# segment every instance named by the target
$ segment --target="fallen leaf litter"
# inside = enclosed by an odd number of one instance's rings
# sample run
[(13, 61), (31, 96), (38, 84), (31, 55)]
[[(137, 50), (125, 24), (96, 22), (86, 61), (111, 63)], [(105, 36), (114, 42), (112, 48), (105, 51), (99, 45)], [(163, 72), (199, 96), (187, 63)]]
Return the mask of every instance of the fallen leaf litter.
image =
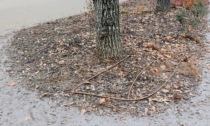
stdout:
[[(120, 58), (104, 60), (95, 55), (96, 46), (94, 30), (90, 24), (87, 14), (78, 15), (49, 22), (30, 28), (19, 31), (14, 37), (10, 50), (10, 55), (16, 63), (12, 70), (13, 75), (19, 75), (27, 88), (33, 90), (38, 90), (41, 97), (49, 97), (51, 100), (58, 101), (61, 106), (69, 105), (79, 107), (82, 115), (91, 112), (96, 113), (101, 115), (113, 113), (113, 111), (117, 113), (121, 113), (125, 112), (136, 115), (145, 115), (162, 112), (171, 104), (182, 99), (189, 99), (194, 92), (195, 87), (198, 83), (195, 78), (199, 79), (199, 75), (198, 60), (201, 55), (202, 49), (202, 36), (199, 30), (195, 30), (190, 32), (185, 32), (179, 31), (180, 24), (174, 19), (175, 9), (165, 14), (159, 13), (147, 12), (137, 13), (135, 9), (139, 6), (133, 1), (129, 1), (121, 5), (121, 10), (126, 10), (126, 13), (122, 13), (120, 21), (121, 33), (121, 39), (123, 44), (124, 54)], [(196, 35), (196, 39), (192, 38)]]

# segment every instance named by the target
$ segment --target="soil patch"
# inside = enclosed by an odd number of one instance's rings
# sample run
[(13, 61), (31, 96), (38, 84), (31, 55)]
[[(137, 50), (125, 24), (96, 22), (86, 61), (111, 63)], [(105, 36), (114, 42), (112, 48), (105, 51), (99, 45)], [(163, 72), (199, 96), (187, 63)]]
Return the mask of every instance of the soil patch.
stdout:
[[(40, 98), (47, 97), (59, 101), (61, 106), (76, 106), (80, 108), (82, 114), (89, 112), (93, 112), (101, 115), (106, 114), (112, 114), (114, 110), (117, 113), (140, 115), (147, 115), (162, 112), (172, 103), (188, 99), (195, 95), (195, 88), (198, 84), (200, 71), (198, 65), (202, 50), (202, 39), (203, 35), (200, 32), (199, 28), (186, 31), (180, 31), (181, 24), (174, 19), (176, 10), (172, 10), (166, 13), (155, 13), (151, 11), (140, 9), (143, 4), (138, 4), (134, 1), (130, 1), (121, 5), (121, 17), (120, 21), (121, 33), (121, 40), (123, 44), (124, 53), (121, 57), (114, 59), (102, 59), (95, 54), (96, 47), (94, 27), (92, 19), (89, 14), (83, 14), (61, 19), (18, 31), (13, 38), (10, 50), (10, 56), (14, 60), (15, 64), (9, 72), (13, 75), (17, 75), (21, 77), (23, 82), (28, 89), (40, 92)], [(111, 67), (123, 58), (126, 58), (110, 70), (105, 69)], [(137, 99), (145, 97), (143, 100), (125, 101), (121, 99), (128, 99)], [(87, 79), (96, 75), (102, 71), (105, 71), (104, 73), (87, 81)], [(74, 94), (70, 91), (80, 85), (75, 91), (80, 93)], [(93, 96), (93, 94), (103, 96), (102, 98)], [(80, 92), (87, 92), (86, 96)], [(115, 100), (109, 97), (115, 97)]]

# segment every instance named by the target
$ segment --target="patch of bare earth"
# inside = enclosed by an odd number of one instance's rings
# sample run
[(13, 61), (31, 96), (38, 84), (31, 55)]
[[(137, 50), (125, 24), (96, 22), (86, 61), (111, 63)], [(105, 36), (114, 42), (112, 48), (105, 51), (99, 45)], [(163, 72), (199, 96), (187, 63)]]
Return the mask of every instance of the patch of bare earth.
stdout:
[[(181, 25), (175, 20), (174, 16), (176, 9), (166, 13), (156, 13), (149, 11), (144, 11), (141, 6), (132, 1), (121, 5), (121, 17), (120, 21), (121, 33), (121, 40), (123, 44), (124, 53), (121, 57), (114, 59), (101, 59), (95, 52), (96, 48), (95, 33), (89, 17), (85, 14), (75, 16), (41, 24), (37, 26), (19, 31), (13, 38), (10, 50), (11, 56), (15, 62), (12, 72), (15, 75), (19, 75), (27, 88), (39, 92), (41, 98), (46, 97), (60, 101), (60, 105), (65, 107), (72, 106), (76, 106), (80, 108), (82, 114), (89, 112), (93, 112), (101, 115), (106, 114), (118, 113), (125, 114), (145, 115), (163, 112), (171, 104), (178, 101), (186, 100), (195, 95), (195, 87), (197, 86), (199, 78), (198, 60), (201, 55), (202, 45), (201, 36), (198, 30), (179, 31)], [(94, 76), (103, 71), (102, 75)], [(121, 63), (117, 62), (125, 58)], [(113, 68), (105, 70), (111, 67)]]

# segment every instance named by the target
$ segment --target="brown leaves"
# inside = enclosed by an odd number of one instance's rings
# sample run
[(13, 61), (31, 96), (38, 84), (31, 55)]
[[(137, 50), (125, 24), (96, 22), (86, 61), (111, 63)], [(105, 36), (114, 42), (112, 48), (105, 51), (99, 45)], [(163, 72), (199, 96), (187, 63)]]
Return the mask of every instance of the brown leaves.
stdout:
[(16, 83), (15, 82), (11, 82), (7, 84), (7, 86), (12, 87), (16, 86)]
[(146, 6), (142, 5), (138, 6), (137, 6), (134, 11), (134, 13), (138, 14), (142, 14), (143, 11), (145, 11)]
[(105, 98), (101, 98), (99, 101), (100, 106), (101, 105), (106, 103), (106, 99)]
[(164, 65), (162, 65), (160, 66), (161, 70), (166, 70), (166, 66)]
[[(151, 67), (144, 71), (141, 76), (137, 77), (136, 81), (130, 94), (130, 98), (134, 98), (136, 99), (144, 97), (158, 89), (164, 81), (168, 79), (180, 60), (186, 55), (188, 55), (193, 52), (196, 59), (198, 54), (199, 46), (195, 44), (196, 38), (192, 36), (181, 35), (181, 32), (177, 28), (179, 25), (174, 18), (174, 12), (172, 11), (166, 14), (145, 13), (142, 15), (138, 15), (135, 13), (142, 13), (144, 6), (139, 6), (134, 4), (126, 3), (124, 14), (121, 15), (121, 33), (122, 45), (125, 51), (124, 55), (132, 55), (130, 59), (126, 59), (124, 62), (120, 63), (116, 69), (112, 69), (103, 73), (94, 78), (90, 81), (88, 78), (99, 73), (112, 66), (113, 62), (116, 62), (120, 59), (110, 59), (106, 61), (96, 55), (96, 43), (94, 30), (88, 30), (90, 28), (84, 15), (78, 15), (78, 16), (60, 20), (52, 25), (46, 24), (22, 31), (15, 38), (25, 38), (23, 39), (14, 39), (16, 46), (19, 50), (16, 52), (26, 52), (33, 55), (27, 56), (34, 60), (29, 61), (25, 60), (25, 55), (19, 54), (18, 59), (24, 68), (31, 66), (27, 73), (20, 73), (27, 78), (25, 80), (30, 87), (34, 87), (30, 84), (38, 85), (37, 91), (44, 92), (43, 97), (54, 96), (54, 92), (61, 92), (66, 88), (70, 89), (81, 82), (83, 85), (75, 91), (86, 92), (96, 94), (103, 94), (107, 96), (121, 98), (127, 98), (128, 94), (128, 89), (133, 80), (136, 76), (138, 72), (142, 70), (148, 63), (157, 58), (157, 61)], [(180, 74), (185, 72), (175, 72), (175, 74), (178, 78), (172, 77), (172, 80), (157, 92), (157, 96), (152, 97), (154, 103), (152, 106), (145, 100), (137, 102), (119, 102), (115, 100), (107, 101), (110, 99), (102, 97), (98, 99), (93, 96), (73, 95), (67, 92), (60, 97), (70, 97), (74, 99), (72, 103), (78, 106), (83, 106), (79, 113), (82, 115), (91, 110), (97, 112), (103, 105), (103, 107), (110, 103), (112, 109), (116, 110), (118, 108), (126, 106), (128, 111), (132, 113), (130, 110), (135, 106), (135, 115), (137, 110), (142, 110), (147, 107), (147, 112), (154, 111), (158, 111), (159, 108), (156, 102), (167, 103), (169, 98), (180, 99), (189, 94), (180, 92), (172, 94), (174, 90), (187, 91), (195, 86), (183, 85), (176, 82), (185, 81), (190, 78), (189, 74)], [(51, 78), (54, 80), (65, 74), (65, 78), (60, 81), (52, 81)], [(27, 31), (32, 32), (37, 31), (36, 35), (29, 36)], [(10, 84), (8, 86), (14, 87), (16, 84)], [(33, 82), (29, 80), (28, 77), (33, 78)], [(187, 58), (186, 63), (191, 62)], [(161, 105), (161, 109), (167, 107)], [(186, 68), (184, 64), (181, 69)], [(187, 71), (192, 70), (191, 66)]]
[(171, 84), (167, 83), (165, 86), (165, 89), (169, 90), (171, 88)]
[(31, 117), (28, 115), (29, 116), (25, 116), (24, 120), (25, 118), (25, 121), (27, 121), (31, 120)]
[(181, 83), (174, 83), (173, 86), (175, 89), (179, 89), (181, 87), (180, 84)]
[(169, 78), (167, 74), (166, 73), (162, 73), (161, 76), (162, 78), (166, 80), (167, 79)]
[(182, 98), (182, 94), (180, 93), (174, 93), (173, 95), (173, 99), (176, 100), (181, 100)]
[(180, 65), (179, 72), (184, 75), (188, 76), (192, 76), (198, 79), (199, 79), (199, 76), (200, 72), (198, 66), (195, 66), (197, 65), (192, 62), (182, 62)]
[(210, 49), (207, 49), (206, 52), (210, 53)]
[(154, 74), (159, 74), (159, 72), (160, 72), (158, 68), (150, 68), (151, 73)]
[(144, 112), (147, 114), (149, 114), (157, 112), (157, 108), (155, 106), (151, 106), (149, 107), (144, 109)]
[(81, 109), (80, 111), (80, 115), (84, 115), (87, 111), (85, 109)]
[(210, 66), (207, 66), (207, 69), (210, 70)]
[(123, 71), (121, 71), (117, 74), (119, 75), (121, 80), (123, 80), (125, 75)]
[[(171, 2), (172, 7), (178, 8), (179, 7), (183, 7), (187, 9), (191, 9), (194, 3), (197, 2), (198, 0), (173, 0)], [(199, 1), (205, 3), (203, 4), (208, 4), (208, 0), (200, 0)]]
[(82, 83), (86, 85), (92, 84), (91, 83), (91, 82), (87, 80), (86, 80)]
[(153, 98), (152, 101), (163, 103), (166, 103), (170, 101), (166, 98), (160, 97), (155, 97), (157, 98)]
[(65, 61), (63, 60), (57, 62), (62, 65), (65, 64)]
[(59, 40), (57, 41), (56, 41), (60, 46), (64, 45), (64, 40)]
[(157, 48), (154, 44), (150, 43), (146, 43), (145, 46), (147, 48), (154, 50), (159, 50), (158, 47)]

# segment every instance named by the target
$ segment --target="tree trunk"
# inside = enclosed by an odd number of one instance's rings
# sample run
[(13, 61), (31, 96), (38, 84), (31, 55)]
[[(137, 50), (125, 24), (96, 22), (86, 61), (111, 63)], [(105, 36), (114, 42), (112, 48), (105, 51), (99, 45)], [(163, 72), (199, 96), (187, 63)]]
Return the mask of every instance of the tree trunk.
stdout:
[(97, 37), (97, 46), (98, 54), (103, 57), (116, 57), (120, 55), (122, 50), (120, 38), (119, 16), (119, 0), (93, 0), (94, 7), (95, 11), (96, 31)]
[(170, 0), (157, 0), (157, 10), (160, 11), (166, 11), (170, 9)]

